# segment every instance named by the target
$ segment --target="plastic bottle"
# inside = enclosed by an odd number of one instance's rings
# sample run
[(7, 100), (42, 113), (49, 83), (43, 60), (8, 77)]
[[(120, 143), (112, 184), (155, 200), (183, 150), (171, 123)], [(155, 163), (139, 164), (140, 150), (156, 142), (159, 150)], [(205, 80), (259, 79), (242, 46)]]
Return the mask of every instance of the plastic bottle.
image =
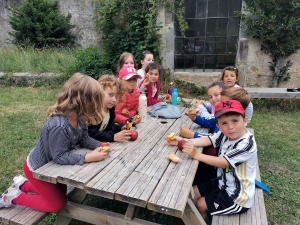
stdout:
[(173, 88), (173, 84), (172, 81), (169, 85), (168, 91), (168, 95), (169, 93), (172, 97)]
[(175, 105), (176, 106), (178, 102), (177, 97), (178, 99), (178, 89), (176, 88), (174, 88), (172, 94), (172, 105)]
[(145, 121), (147, 118), (147, 98), (145, 94), (146, 93), (141, 93), (139, 97), (139, 106), (138, 110), (141, 117), (142, 117), (141, 121)]

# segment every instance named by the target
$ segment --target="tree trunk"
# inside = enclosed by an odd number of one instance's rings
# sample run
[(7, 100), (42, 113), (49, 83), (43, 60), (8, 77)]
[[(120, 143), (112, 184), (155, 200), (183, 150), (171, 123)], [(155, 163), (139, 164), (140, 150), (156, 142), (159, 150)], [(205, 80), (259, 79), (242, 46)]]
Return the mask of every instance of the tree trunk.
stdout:
[(284, 57), (282, 56), (278, 56), (280, 57), (276, 58), (276, 63), (273, 79), (273, 87), (276, 87), (274, 88), (278, 87), (280, 74), (280, 70), (282, 69), (284, 61)]

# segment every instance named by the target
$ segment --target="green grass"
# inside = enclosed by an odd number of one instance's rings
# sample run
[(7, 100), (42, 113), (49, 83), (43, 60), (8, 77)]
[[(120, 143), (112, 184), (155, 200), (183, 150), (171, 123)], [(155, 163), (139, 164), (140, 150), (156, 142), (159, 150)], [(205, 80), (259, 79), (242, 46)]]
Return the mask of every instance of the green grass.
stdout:
[[(289, 110), (285, 111), (271, 110), (262, 110), (256, 111), (249, 127), (254, 128), (256, 140), (258, 145), (258, 154), (262, 180), (271, 190), (271, 194), (264, 193), (264, 196), (269, 224), (275, 225), (284, 224), (300, 224), (300, 162), (300, 130), (299, 128), (300, 120), (298, 103), (296, 102), (298, 110)], [(31, 87), (8, 87), (0, 86), (0, 158), (0, 192), (2, 192), (8, 187), (13, 176), (18, 173), (23, 174), (22, 166), (25, 159), (29, 152), (36, 143), (42, 126), (47, 119), (45, 113), (48, 107), (54, 103), (58, 88), (54, 89), (42, 87), (33, 88)], [(85, 204), (102, 208), (108, 210), (124, 213), (127, 204), (96, 197), (89, 195), (85, 202)], [(138, 216), (139, 218), (146, 219), (157, 223), (169, 225), (179, 225), (183, 224), (180, 219), (164, 215), (158, 213), (154, 215), (149, 211), (145, 209), (140, 209)], [(45, 225), (52, 224), (55, 220), (55, 215), (51, 213), (41, 224)], [(72, 221), (73, 225), (82, 225), (87, 223), (76, 221)]]
[(4, 73), (15, 72), (35, 72), (39, 73), (46, 72), (62, 73), (66, 73), (68, 66), (74, 64), (75, 60), (74, 54), (75, 50), (70, 48), (56, 49), (46, 49), (42, 50), (31, 48), (26, 49), (18, 48), (10, 48), (8, 49), (0, 49), (0, 72), (6, 72)]

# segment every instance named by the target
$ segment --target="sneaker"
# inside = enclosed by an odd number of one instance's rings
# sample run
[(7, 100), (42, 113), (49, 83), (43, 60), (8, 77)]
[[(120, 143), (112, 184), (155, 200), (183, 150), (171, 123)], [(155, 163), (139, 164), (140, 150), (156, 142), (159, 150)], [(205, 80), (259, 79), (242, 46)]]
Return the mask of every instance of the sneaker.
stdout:
[(20, 175), (16, 175), (13, 179), (12, 182), (12, 186), (14, 186), (18, 189), (20, 189), (20, 185), (21, 186), (27, 181), (28, 181), (26, 178), (19, 174)]
[(22, 192), (21, 190), (13, 186), (10, 186), (0, 197), (0, 208), (6, 207), (10, 207), (13, 204), (12, 201), (19, 196)]

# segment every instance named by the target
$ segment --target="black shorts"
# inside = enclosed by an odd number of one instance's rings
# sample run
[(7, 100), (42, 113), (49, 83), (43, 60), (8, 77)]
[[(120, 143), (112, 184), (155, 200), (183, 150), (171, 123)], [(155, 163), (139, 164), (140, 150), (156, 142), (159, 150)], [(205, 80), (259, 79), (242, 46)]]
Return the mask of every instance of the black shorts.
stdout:
[(211, 215), (221, 215), (238, 213), (242, 213), (247, 211), (249, 209), (240, 206), (234, 203), (232, 199), (229, 197), (228, 193), (224, 190), (219, 189), (218, 184), (218, 179), (215, 179), (203, 184), (197, 185), (199, 191), (202, 197), (205, 197), (206, 205), (207, 203), (208, 210)]

